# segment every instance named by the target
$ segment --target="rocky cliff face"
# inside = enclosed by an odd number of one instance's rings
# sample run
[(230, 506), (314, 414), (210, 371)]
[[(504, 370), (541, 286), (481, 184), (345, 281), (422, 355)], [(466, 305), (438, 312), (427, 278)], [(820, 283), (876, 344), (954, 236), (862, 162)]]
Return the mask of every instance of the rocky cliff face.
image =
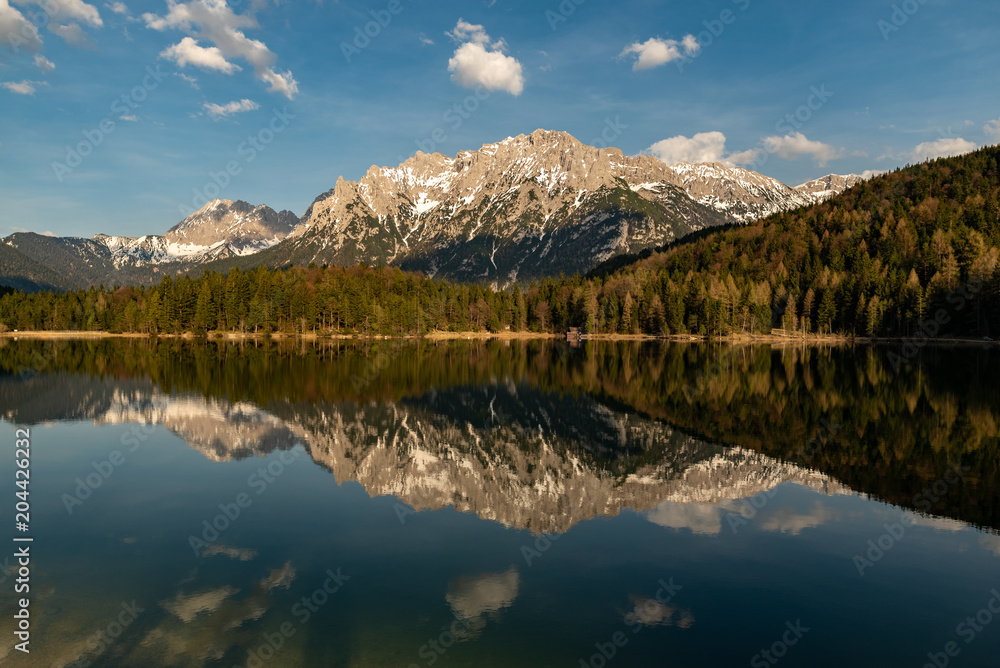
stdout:
[(770, 177), (738, 167), (732, 167), (717, 163), (682, 163), (673, 166), (674, 176), (672, 182), (681, 187), (698, 202), (723, 213), (738, 222), (750, 222), (779, 212), (811, 204), (815, 201), (807, 194), (799, 192)]
[(277, 212), (264, 205), (254, 206), (246, 202), (216, 199), (168, 230), (164, 237), (172, 254), (176, 257), (184, 257), (192, 255), (207, 255), (213, 259), (234, 255), (246, 255), (274, 245), (286, 237), (299, 223), (298, 216), (287, 210)]
[(484, 280), (503, 285), (522, 279), (587, 270), (610, 257), (664, 244), (697, 229), (727, 222), (727, 217), (693, 200), (674, 184), (675, 174), (663, 162), (648, 156), (626, 157), (618, 149), (601, 149), (585, 145), (565, 133), (540, 130), (450, 157), (419, 152), (396, 168), (372, 167), (359, 182), (339, 181), (333, 189), (317, 198), (283, 247), (295, 260), (345, 264), (382, 262), (465, 280)]
[(199, 263), (237, 255), (248, 255), (273, 246), (286, 237), (298, 224), (298, 218), (290, 211), (277, 212), (264, 205), (255, 206), (242, 201), (216, 199), (189, 216), (162, 235), (148, 235), (136, 238), (97, 234), (92, 240), (106, 248), (116, 267), (137, 266), (182, 261)]
[[(583, 144), (567, 133), (539, 130), (450, 156), (419, 153), (397, 167), (372, 167), (359, 182), (339, 180), (333, 189), (318, 197), (272, 261), (283, 263), (394, 264), (434, 275), (506, 285), (516, 281), (564, 273), (585, 272), (609, 258), (666, 244), (690, 232), (726, 222), (747, 222), (819, 201), (809, 189), (797, 190), (758, 173), (717, 163), (667, 165), (652, 156), (625, 157), (619, 149), (602, 149)], [(822, 196), (846, 186), (830, 177)]]
[(816, 202), (822, 202), (867, 179), (863, 176), (854, 174), (846, 175), (832, 174), (795, 186), (794, 190), (810, 197)]

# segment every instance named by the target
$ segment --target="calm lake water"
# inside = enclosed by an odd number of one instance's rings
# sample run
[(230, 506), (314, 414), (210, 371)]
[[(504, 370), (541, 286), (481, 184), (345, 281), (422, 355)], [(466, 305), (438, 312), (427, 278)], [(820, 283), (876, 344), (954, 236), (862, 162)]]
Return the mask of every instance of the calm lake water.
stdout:
[(1000, 351), (975, 346), (928, 348), (909, 359), (894, 347), (847, 348), (601, 343), (572, 348), (561, 342), (234, 343), (120, 340), (75, 342), (1, 341), (0, 353), (0, 477), (6, 490), (0, 509), (8, 537), (15, 537), (14, 430), (31, 429), (31, 654), (14, 651), (15, 547), (0, 552), (4, 592), (0, 664), (38, 667), (429, 666), (998, 666), (1000, 591)]

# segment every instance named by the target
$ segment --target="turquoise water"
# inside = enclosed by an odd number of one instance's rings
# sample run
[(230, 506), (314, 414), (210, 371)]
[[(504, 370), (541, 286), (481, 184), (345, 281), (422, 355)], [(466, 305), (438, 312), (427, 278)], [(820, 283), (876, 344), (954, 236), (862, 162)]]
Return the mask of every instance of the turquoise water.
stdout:
[[(932, 399), (953, 406), (956, 437), (976, 447), (943, 443), (938, 458), (926, 429), (916, 429), (908, 456), (932, 494), (935, 482), (948, 500), (931, 501), (904, 489), (908, 504), (886, 502), (903, 494), (889, 478), (901, 465), (869, 427), (860, 437), (844, 419), (812, 467), (770, 454), (753, 432), (714, 441), (652, 413), (651, 405), (671, 405), (665, 389), (638, 408), (612, 390), (576, 351), (551, 351), (551, 363), (579, 373), (560, 390), (533, 365), (502, 362), (452, 381), (441, 375), (438, 354), (453, 363), (470, 351), (457, 347), (405, 353), (425, 359), (425, 384), (382, 369), (389, 390), (378, 397), (348, 382), (343, 393), (324, 384), (332, 365), (348, 364), (362, 351), (343, 348), (333, 360), (288, 350), (257, 363), (257, 380), (274, 389), (254, 398), (255, 390), (184, 386), (159, 368), (120, 361), (153, 352), (94, 348), (61, 350), (63, 358), (105, 360), (103, 369), (53, 362), (0, 377), (0, 438), (12, 453), (0, 461), (0, 478), (11, 491), (0, 512), (13, 537), (14, 426), (31, 429), (31, 655), (23, 655), (5, 640), (3, 666), (765, 666), (923, 666), (937, 655), (957, 666), (995, 666), (1000, 620), (980, 614), (1000, 589), (1000, 540), (991, 521), (996, 502), (989, 454), (998, 446), (987, 408), (973, 405), (948, 382), (921, 388), (913, 420)], [(606, 350), (604, 361), (640, 373), (663, 351), (641, 348)], [(811, 400), (857, 411), (832, 383), (814, 383)], [(771, 402), (802, 392), (808, 369), (802, 368)], [(972, 463), (948, 483), (945, 469), (925, 470), (946, 459)], [(3, 596), (5, 637), (11, 638), (14, 596)], [(236, 367), (249, 352), (232, 349), (214, 363)], [(922, 376), (955, 367), (954, 357), (922, 366)], [(687, 420), (719, 405), (693, 398)], [(843, 473), (852, 456), (869, 475)], [(488, 348), (476, 353), (497, 361), (510, 353)], [(879, 424), (893, 425), (893, 408), (884, 408)], [(835, 351), (835, 369), (852, 366)], [(913, 390), (897, 379), (900, 395)], [(6, 569), (5, 590), (16, 577)]]

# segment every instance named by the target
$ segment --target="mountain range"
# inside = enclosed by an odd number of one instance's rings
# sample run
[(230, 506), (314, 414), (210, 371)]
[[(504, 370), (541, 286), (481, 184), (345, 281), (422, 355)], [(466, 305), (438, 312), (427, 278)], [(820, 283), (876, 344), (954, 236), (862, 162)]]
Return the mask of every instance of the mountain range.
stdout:
[(719, 163), (679, 164), (671, 167), (651, 155), (626, 156), (618, 149), (587, 146), (565, 132), (539, 130), (451, 156), (419, 152), (396, 167), (372, 167), (357, 183), (339, 179), (333, 188), (317, 197), (300, 220), (293, 212), (216, 198), (161, 235), (127, 237), (99, 234), (89, 239), (17, 233), (3, 239), (0, 248), (0, 283), (27, 290), (80, 288), (98, 284), (153, 283), (165, 274), (296, 264), (383, 264), (464, 281), (478, 281), (499, 286), (565, 273), (586, 272), (609, 259), (665, 245), (692, 232), (724, 224), (743, 223), (824, 200), (860, 182), (864, 177), (831, 175), (792, 188), (762, 174)]

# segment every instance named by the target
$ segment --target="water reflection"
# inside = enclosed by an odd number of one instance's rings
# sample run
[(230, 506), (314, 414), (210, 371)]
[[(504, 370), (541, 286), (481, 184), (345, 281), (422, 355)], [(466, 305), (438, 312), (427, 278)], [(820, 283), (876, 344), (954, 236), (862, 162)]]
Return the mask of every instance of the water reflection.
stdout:
[[(650, 510), (653, 521), (717, 533), (721, 515), (747, 511), (732, 504), (791, 481), (835, 494), (853, 490), (921, 511), (1000, 528), (1000, 501), (994, 491), (1000, 462), (1000, 384), (990, 381), (1000, 369), (998, 357), (983, 349), (928, 349), (912, 365), (895, 369), (887, 350), (608, 344), (590, 344), (577, 351), (552, 342), (356, 345), (343, 343), (304, 345), (113, 341), (44, 343), (4, 341), (0, 350), (0, 404), (4, 418), (22, 423), (84, 419), (100, 424), (164, 425), (215, 462), (258, 456), (299, 443), (339, 481), (359, 481), (372, 496), (392, 495), (419, 510), (451, 506), (509, 526), (563, 532), (583, 519), (631, 508)], [(787, 518), (776, 530), (812, 526), (823, 518)], [(940, 482), (956, 461), (967, 471), (957, 485)], [(673, 510), (668, 503), (706, 506)]]
[[(370, 496), (393, 496), (418, 511), (452, 507), (507, 526), (541, 532), (564, 532), (585, 518), (617, 515), (625, 508), (650, 511), (649, 520), (667, 526), (687, 526), (673, 518), (693, 514), (708, 527), (691, 527), (706, 533), (718, 533), (724, 513), (740, 512), (735, 501), (764, 494), (783, 483), (792, 482), (827, 493), (850, 493), (847, 488), (822, 474), (742, 448), (715, 445), (687, 435), (661, 422), (617, 411), (584, 396), (573, 399), (574, 412), (567, 410), (568, 399), (505, 382), (469, 389), (435, 391), (432, 396), (388, 404), (312, 403), (307, 406), (272, 403), (267, 411), (245, 402), (231, 403), (227, 399), (166, 395), (151, 383), (133, 382), (126, 391), (114, 380), (66, 374), (41, 375), (22, 381), (38, 396), (51, 397), (56, 386), (86, 401), (47, 413), (45, 419), (87, 419), (98, 425), (156, 425), (165, 427), (215, 463), (258, 456), (302, 444), (315, 462), (330, 471), (337, 482), (360, 482)], [(503, 405), (510, 419), (479, 424), (459, 418)], [(25, 406), (24, 411), (38, 415), (44, 410), (39, 406)], [(590, 419), (573, 420), (575, 412)]]
[[(589, 343), (576, 350), (553, 343), (238, 345), (217, 343), (119, 341), (49, 344), (11, 341), (0, 348), (0, 417), (38, 429), (38, 504), (47, 552), (39, 567), (33, 605), (47, 641), (32, 658), (40, 665), (163, 666), (288, 666), (432, 665), (576, 665), (625, 632), (615, 664), (743, 665), (789, 621), (801, 617), (811, 629), (788, 665), (845, 666), (854, 659), (843, 635), (864, 641), (870, 665), (914, 664), (947, 641), (956, 621), (977, 610), (1000, 557), (1000, 536), (976, 527), (997, 527), (998, 414), (997, 360), (984, 351), (935, 349), (896, 373), (879, 349), (786, 349)], [(59, 499), (90, 466), (135, 441), (143, 445), (71, 515)], [(253, 505), (195, 557), (188, 539), (240, 493), (252, 494)], [(851, 560), (911, 509), (914, 525), (861, 576)], [(247, 479), (285, 455), (299, 458), (259, 498)], [(340, 566), (350, 578), (342, 590), (305, 609)], [(986, 642), (964, 650), (967, 665), (993, 665)], [(142, 609), (124, 627), (118, 618), (132, 604)], [(929, 638), (924, 652), (913, 638)], [(960, 479), (944, 477), (957, 465)]]
[(517, 597), (520, 580), (518, 571), (513, 566), (503, 573), (484, 573), (471, 577), (458, 577), (450, 583), (445, 598), (462, 630), (456, 634), (457, 641), (473, 638), (483, 630), (489, 620), (498, 621), (503, 610), (510, 607)]

